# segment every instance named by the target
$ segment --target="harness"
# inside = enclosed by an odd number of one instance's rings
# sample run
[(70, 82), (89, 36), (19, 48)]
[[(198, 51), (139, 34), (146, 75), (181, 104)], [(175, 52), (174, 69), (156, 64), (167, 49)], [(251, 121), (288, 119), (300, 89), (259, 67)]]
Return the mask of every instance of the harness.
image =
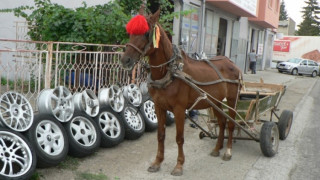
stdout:
[[(220, 78), (217, 80), (206, 82), (201, 82), (197, 81), (194, 79), (188, 74), (184, 72), (183, 71), (183, 65), (184, 67), (183, 59), (181, 54), (181, 50), (174, 44), (172, 44), (173, 52), (173, 54), (168, 61), (159, 65), (153, 66), (155, 65), (149, 65), (149, 67), (154, 68), (160, 68), (168, 64), (167, 68), (167, 72), (165, 76), (161, 79), (157, 80), (152, 80), (151, 77), (151, 73), (148, 73), (147, 80), (149, 88), (150, 86), (155, 88), (162, 89), (166, 88), (174, 79), (174, 78), (178, 78), (181, 79), (189, 84), (191, 83), (195, 85), (199, 85), (203, 86), (217, 84), (222, 82), (235, 83), (239, 83), (239, 79), (238, 80), (234, 80), (226, 79), (223, 77), (221, 73), (215, 65), (210, 61), (206, 59), (199, 60), (199, 61), (203, 61), (207, 63), (209, 66), (213, 68)], [(149, 49), (150, 49), (152, 42), (152, 38), (154, 31), (154, 27), (153, 25), (152, 30), (149, 34), (149, 40), (147, 44), (143, 50), (140, 49), (133, 44), (131, 43), (127, 43), (126, 46), (129, 46), (133, 48), (140, 53), (140, 58), (145, 56)], [(212, 59), (215, 60), (221, 60), (224, 58), (215, 58), (217, 59)], [(239, 78), (242, 78), (240, 76), (239, 74)]]

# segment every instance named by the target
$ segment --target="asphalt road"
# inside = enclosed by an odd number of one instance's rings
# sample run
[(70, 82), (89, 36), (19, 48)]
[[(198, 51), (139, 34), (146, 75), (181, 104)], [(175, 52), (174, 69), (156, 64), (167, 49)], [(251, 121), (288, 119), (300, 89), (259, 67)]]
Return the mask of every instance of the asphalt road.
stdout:
[[(156, 132), (146, 133), (138, 140), (130, 141), (126, 141), (115, 147), (106, 149), (100, 148), (98, 152), (88, 157), (79, 159), (79, 165), (73, 168), (60, 168), (56, 167), (36, 170), (42, 175), (43, 179), (54, 180), (81, 179), (78, 175), (82, 173), (97, 174), (104, 174), (110, 179), (190, 179), (244, 180), (259, 179), (274, 180), (297, 179), (318, 179), (317, 165), (320, 159), (310, 162), (310, 159), (315, 158), (319, 145), (317, 138), (319, 123), (316, 126), (317, 121), (316, 117), (320, 112), (317, 112), (318, 102), (317, 92), (319, 92), (318, 77), (314, 78), (303, 76), (294, 76), (286, 74), (281, 74), (274, 70), (269, 70), (265, 71), (258, 71), (256, 75), (244, 74), (244, 81), (257, 82), (262, 78), (267, 83), (285, 84), (288, 88), (279, 105), (280, 112), (285, 109), (294, 111), (294, 120), (290, 134), (286, 140), (280, 142), (279, 151), (274, 157), (270, 158), (264, 157), (260, 150), (259, 142), (251, 141), (236, 141), (233, 145), (232, 157), (231, 161), (223, 161), (221, 157), (213, 157), (209, 155), (214, 146), (217, 141), (207, 138), (200, 140), (198, 136), (200, 131), (190, 127), (187, 121), (185, 128), (185, 143), (184, 148), (186, 159), (184, 167), (184, 174), (179, 177), (170, 176), (170, 173), (176, 163), (177, 153), (177, 146), (175, 142), (175, 125), (167, 127), (167, 131), (165, 145), (165, 159), (159, 172), (155, 173), (151, 173), (147, 172), (147, 168), (154, 159), (156, 154), (157, 145), (156, 140)], [(311, 172), (305, 177), (302, 172)], [(310, 128), (314, 132), (309, 132)], [(220, 152), (223, 154), (225, 149)]]
[(306, 97), (304, 105), (299, 114), (298, 120), (305, 121), (304, 129), (300, 135), (297, 139), (297, 148), (296, 150), (298, 155), (296, 164), (292, 170), (290, 174), (290, 179), (295, 180), (307, 179), (310, 180), (316, 180), (320, 179), (320, 174), (319, 170), (320, 166), (320, 158), (319, 154), (320, 146), (319, 140), (320, 134), (320, 123), (319, 121), (320, 113), (319, 109), (320, 105), (320, 97), (319, 99), (320, 86), (319, 79), (312, 89), (310, 95)]

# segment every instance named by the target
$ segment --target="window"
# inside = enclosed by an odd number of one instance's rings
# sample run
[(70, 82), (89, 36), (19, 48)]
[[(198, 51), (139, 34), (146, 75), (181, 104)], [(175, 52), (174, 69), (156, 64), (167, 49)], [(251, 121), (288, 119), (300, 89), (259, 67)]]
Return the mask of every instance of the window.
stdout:
[(199, 20), (199, 7), (191, 5), (184, 4), (184, 9), (187, 10), (193, 10), (195, 11), (191, 14), (183, 17), (182, 26), (181, 43), (184, 50), (188, 53), (193, 53), (197, 51), (198, 44), (198, 40)]

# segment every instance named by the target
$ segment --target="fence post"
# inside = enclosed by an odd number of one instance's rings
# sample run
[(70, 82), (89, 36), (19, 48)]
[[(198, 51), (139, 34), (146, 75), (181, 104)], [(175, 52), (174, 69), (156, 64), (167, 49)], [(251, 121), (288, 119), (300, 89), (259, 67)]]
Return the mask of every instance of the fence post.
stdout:
[(51, 41), (49, 42), (48, 43), (48, 54), (46, 59), (45, 76), (45, 87), (46, 89), (50, 88), (51, 80), (51, 72), (52, 64), (53, 48), (53, 42)]

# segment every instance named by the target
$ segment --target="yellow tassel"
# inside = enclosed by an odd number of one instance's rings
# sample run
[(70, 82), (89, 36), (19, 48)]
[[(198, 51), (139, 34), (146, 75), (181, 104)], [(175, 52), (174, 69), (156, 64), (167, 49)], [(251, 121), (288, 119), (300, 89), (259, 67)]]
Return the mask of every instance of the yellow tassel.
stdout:
[(160, 29), (157, 24), (156, 26), (155, 24), (155, 38), (154, 47), (157, 48), (159, 47), (160, 37)]

